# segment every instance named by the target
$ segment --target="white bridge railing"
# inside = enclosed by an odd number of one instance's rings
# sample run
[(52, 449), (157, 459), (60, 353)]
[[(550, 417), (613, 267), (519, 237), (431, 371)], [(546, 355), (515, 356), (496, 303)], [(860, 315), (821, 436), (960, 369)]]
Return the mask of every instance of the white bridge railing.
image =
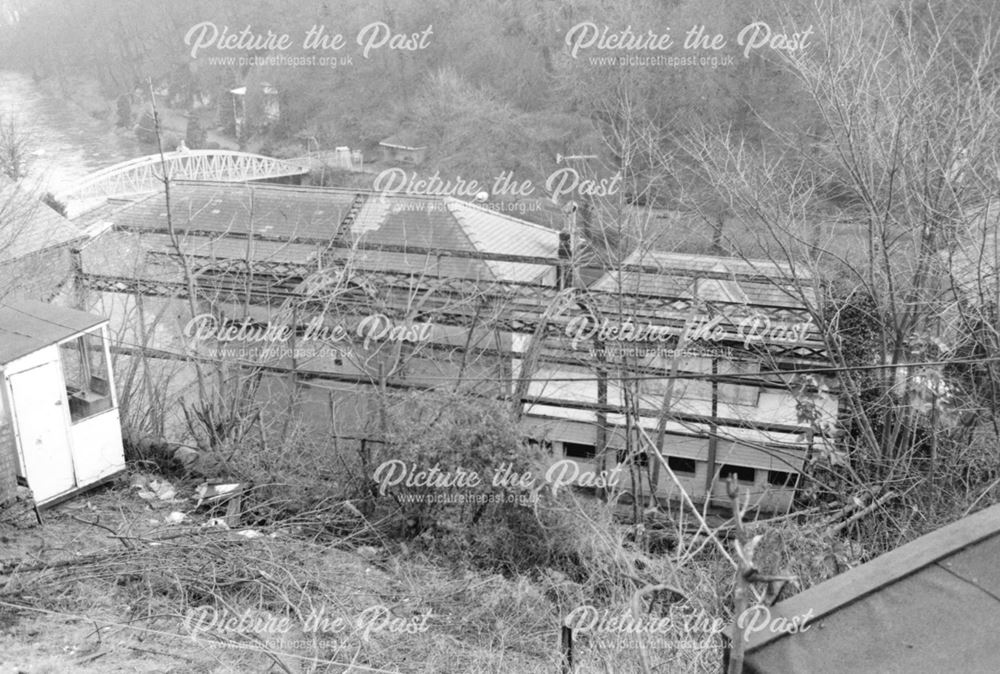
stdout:
[(158, 191), (162, 185), (164, 169), (168, 178), (175, 180), (195, 180), (241, 182), (301, 175), (309, 171), (308, 166), (289, 161), (242, 152), (219, 150), (184, 150), (186, 151), (164, 153), (162, 160), (159, 154), (138, 158), (111, 166), (91, 174), (72, 187), (55, 196), (62, 203), (100, 198), (133, 196)]

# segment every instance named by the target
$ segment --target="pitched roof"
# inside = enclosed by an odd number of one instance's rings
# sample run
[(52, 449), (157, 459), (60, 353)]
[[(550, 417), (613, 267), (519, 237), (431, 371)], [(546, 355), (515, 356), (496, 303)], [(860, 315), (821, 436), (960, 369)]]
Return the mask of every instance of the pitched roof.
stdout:
[[(271, 184), (244, 185), (228, 183), (178, 182), (171, 189), (171, 219), (183, 249), (187, 254), (222, 259), (293, 262), (347, 260), (358, 270), (397, 272), (472, 279), (532, 282), (552, 270), (552, 266), (481, 259), (476, 254), (497, 254), (557, 258), (558, 232), (453, 198), (419, 197), (328, 188), (297, 187)], [(112, 220), (117, 227), (137, 231), (152, 250), (173, 250), (167, 232), (167, 208), (162, 192), (133, 202), (111, 213), (102, 210), (100, 218)], [(104, 261), (88, 268), (87, 260), (101, 257), (94, 251), (84, 256), (84, 271), (104, 271)], [(103, 249), (113, 245), (113, 238), (103, 237)], [(401, 247), (419, 249), (415, 252), (392, 249)]]
[(808, 629), (792, 634), (764, 629), (748, 634), (744, 671), (750, 674), (790, 672), (873, 674), (887, 672), (934, 673), (958, 669), (964, 672), (997, 672), (997, 627), (1000, 615), (1000, 505), (996, 505), (947, 526), (811, 588), (770, 608), (771, 622), (811, 614)]
[(75, 310), (34, 301), (0, 303), (0, 365), (6, 364), (23, 356), (63, 340), (106, 321), (103, 317)]
[[(287, 239), (304, 238), (331, 239), (353, 204), (355, 194), (341, 190), (312, 190), (279, 186), (213, 182), (176, 182), (171, 187), (170, 216), (176, 230), (196, 230), (223, 235), (245, 236), (250, 233)], [(167, 228), (167, 211), (164, 193), (159, 192), (130, 203), (111, 215), (104, 213), (104, 217), (112, 219), (116, 224), (145, 229), (158, 230)]]
[[(556, 258), (558, 254), (558, 233), (546, 227), (507, 217), (485, 207), (455, 199), (446, 199), (446, 205), (477, 251), (529, 257), (543, 257)], [(486, 264), (495, 277), (502, 279), (527, 279), (536, 278), (552, 267), (497, 260), (486, 260)]]
[(612, 292), (621, 291), (645, 295), (737, 303), (765, 306), (797, 307), (802, 305), (800, 294), (809, 290), (801, 285), (801, 280), (809, 277), (801, 270), (793, 270), (786, 265), (767, 260), (746, 260), (741, 258), (656, 251), (635, 251), (624, 261), (624, 265), (656, 267), (656, 271), (615, 270), (605, 274), (593, 284), (592, 289)]
[(65, 244), (76, 239), (83, 238), (82, 233), (60, 214), (40, 200), (37, 195), (24, 188), (20, 183), (15, 183), (4, 177), (0, 182), (0, 262), (14, 260), (38, 252)]

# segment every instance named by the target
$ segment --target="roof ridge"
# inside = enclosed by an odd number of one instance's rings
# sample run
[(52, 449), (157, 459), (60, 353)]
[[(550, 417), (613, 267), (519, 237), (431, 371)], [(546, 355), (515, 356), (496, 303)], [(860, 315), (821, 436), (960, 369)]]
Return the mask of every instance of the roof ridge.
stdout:
[(450, 196), (444, 196), (445, 202), (452, 202), (459, 205), (473, 208), (487, 214), (503, 218), (509, 221), (529, 226), (536, 229), (557, 234), (557, 230), (513, 216), (502, 213), (477, 203)]
[[(492, 209), (473, 202), (447, 195), (432, 195), (400, 193), (374, 189), (316, 185), (296, 185), (261, 182), (239, 182), (211, 180), (191, 180), (179, 179), (172, 181), (172, 184), (182, 187), (212, 186), (245, 187), (258, 190), (281, 192), (297, 192), (319, 194), (325, 193), (358, 196), (381, 197), (388, 199), (401, 199), (440, 202), (447, 205), (452, 203), (477, 210), (512, 223), (517, 223), (544, 232), (558, 232), (552, 228)], [(143, 201), (162, 192), (157, 191), (137, 200), (132, 200), (131, 204)]]
[[(484, 252), (481, 248), (481, 242), (474, 238), (470, 232), (470, 227), (450, 208), (454, 205), (445, 200), (444, 204), (449, 216), (454, 222), (461, 233), (470, 244), (475, 251), (480, 252)], [(492, 267), (489, 272), (493, 273)]]

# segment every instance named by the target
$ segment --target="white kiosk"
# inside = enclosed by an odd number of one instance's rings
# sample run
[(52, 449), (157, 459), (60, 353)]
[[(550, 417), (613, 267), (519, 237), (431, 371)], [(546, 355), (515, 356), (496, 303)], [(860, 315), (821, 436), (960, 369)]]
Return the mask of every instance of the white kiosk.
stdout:
[(83, 312), (38, 302), (0, 303), (0, 456), (0, 471), (10, 464), (11, 455), (17, 476), (27, 482), (38, 505), (50, 505), (113, 477), (124, 470), (125, 465), (116, 393), (111, 370), (107, 333), (108, 319)]

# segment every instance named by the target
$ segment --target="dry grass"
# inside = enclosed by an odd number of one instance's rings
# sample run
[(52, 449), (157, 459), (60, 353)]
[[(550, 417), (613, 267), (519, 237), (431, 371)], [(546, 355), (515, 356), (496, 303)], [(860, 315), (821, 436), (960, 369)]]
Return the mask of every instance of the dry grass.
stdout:
[[(237, 532), (198, 526), (209, 514), (194, 512), (190, 503), (169, 505), (192, 512), (190, 523), (168, 527), (161, 523), (169, 508), (152, 509), (131, 490), (118, 487), (48, 512), (45, 527), (5, 533), (15, 546), (5, 551), (0, 590), (8, 641), (37, 641), (41, 648), (8, 650), (7, 661), (22, 666), (47, 663), (59, 670), (88, 671), (84, 659), (99, 653), (92, 671), (127, 671), (132, 658), (149, 660), (151, 651), (164, 670), (185, 671), (306, 671), (473, 672), (550, 672), (558, 669), (560, 624), (571, 609), (586, 603), (615, 610), (627, 608), (636, 586), (668, 577), (685, 588), (685, 599), (661, 595), (645, 605), (655, 614), (678, 616), (678, 631), (663, 636), (669, 647), (642, 645), (657, 672), (717, 672), (720, 658), (718, 637), (700, 648), (684, 648), (680, 617), (698, 610), (717, 614), (722, 608), (716, 594), (727, 573), (722, 565), (673, 569), (667, 558), (644, 554), (627, 541), (627, 529), (614, 524), (608, 511), (591, 503), (570, 501), (560, 514), (560, 526), (582, 532), (566, 540), (562, 552), (582, 571), (574, 578), (553, 569), (510, 575), (489, 573), (401, 544), (345, 550), (342, 542), (317, 542), (292, 535), (286, 527), (260, 528), (261, 538), (246, 539)], [(414, 618), (429, 612), (427, 631), (413, 634), (369, 633), (355, 625), (331, 634), (304, 629), (310, 613), (353, 620), (371, 607), (384, 606), (395, 616)], [(258, 630), (205, 629), (192, 638), (189, 610), (205, 607), (289, 618), (292, 628), (277, 635)], [(579, 672), (639, 671), (640, 652), (634, 647), (609, 644), (605, 639), (578, 635), (575, 652)], [(72, 635), (64, 644), (55, 635)]]
[[(36, 634), (49, 651), (72, 624), (84, 643), (56, 653), (4, 651), (24, 665), (58, 661), (63, 672), (99, 635), (102, 649), (122, 655), (138, 644), (189, 664), (182, 671), (262, 671), (272, 666), (281, 671), (345, 671), (349, 666), (394, 672), (489, 671), (553, 671), (557, 618), (542, 590), (526, 580), (438, 567), (418, 555), (372, 549), (350, 552), (272, 531), (276, 536), (247, 539), (235, 532), (197, 526), (149, 525), (150, 515), (164, 516), (166, 511), (153, 512), (130, 492), (119, 489), (89, 499), (95, 509), (49, 511), (45, 528), (5, 533), (7, 539), (19, 542), (20, 550), (5, 549), (4, 561), (21, 560), (13, 569), (8, 562), (0, 582), (5, 621), (11, 638)], [(209, 628), (192, 639), (188, 610), (208, 606), (238, 614), (247, 610), (290, 618), (292, 628), (285, 634), (270, 634), (263, 630), (229, 631)], [(430, 614), (426, 633), (398, 634), (351, 625), (337, 631), (309, 630), (306, 622), (311, 614), (352, 621), (373, 607), (384, 607), (399, 618)], [(98, 514), (107, 530), (88, 525)], [(104, 667), (114, 659), (104, 655)]]

